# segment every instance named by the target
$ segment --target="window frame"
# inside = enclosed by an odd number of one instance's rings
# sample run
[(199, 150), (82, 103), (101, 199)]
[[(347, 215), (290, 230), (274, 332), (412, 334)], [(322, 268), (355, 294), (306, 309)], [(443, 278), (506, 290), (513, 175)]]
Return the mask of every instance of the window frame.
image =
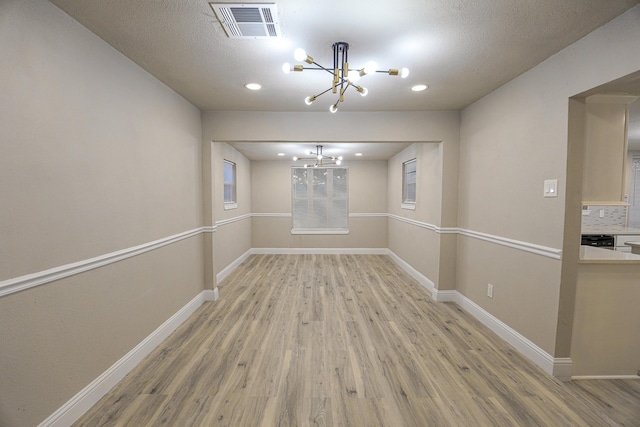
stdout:
[[(349, 172), (348, 167), (343, 166), (337, 167), (309, 167), (307, 168), (296, 166), (291, 167), (291, 234), (326, 235), (349, 234)], [(334, 198), (333, 181), (331, 181), (331, 186), (328, 186), (325, 180), (325, 186), (327, 217), (331, 217), (333, 209), (335, 208), (334, 200), (338, 200), (344, 203), (345, 209), (344, 221), (345, 227), (295, 227), (296, 223), (296, 201), (306, 200), (308, 204), (307, 208), (307, 212), (314, 210), (313, 201), (317, 199), (314, 192), (313, 177), (314, 172), (320, 170), (336, 170), (341, 169), (345, 171), (345, 176), (346, 180), (344, 198)], [(295, 179), (297, 169), (307, 170), (306, 197), (302, 198), (296, 196), (297, 193)]]
[[(417, 159), (413, 158), (402, 163), (402, 198), (401, 207), (402, 209), (415, 210), (417, 201)], [(413, 199), (410, 199), (409, 192), (408, 188), (411, 183), (408, 177), (410, 173), (414, 174), (412, 183), (414, 187), (413, 192)], [(413, 165), (414, 171), (407, 171), (407, 167), (410, 165)]]
[[(223, 200), (224, 210), (236, 209), (238, 207), (237, 198), (237, 167), (235, 162), (225, 159), (223, 161)], [(229, 165), (231, 168), (231, 181), (227, 181), (227, 168)], [(227, 189), (230, 185), (231, 193), (229, 199), (227, 196)]]

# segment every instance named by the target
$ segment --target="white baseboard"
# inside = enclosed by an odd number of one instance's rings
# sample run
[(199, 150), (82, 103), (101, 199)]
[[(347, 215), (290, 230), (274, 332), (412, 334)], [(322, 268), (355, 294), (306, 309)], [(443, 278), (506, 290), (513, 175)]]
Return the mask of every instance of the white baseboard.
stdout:
[(549, 374), (563, 381), (571, 381), (572, 362), (571, 358), (555, 358), (541, 348), (509, 326), (457, 291), (453, 290), (439, 290), (435, 288), (435, 283), (418, 271), (388, 248), (283, 248), (253, 248), (224, 269), (225, 276), (235, 269), (250, 254), (387, 254), (402, 268), (430, 292), (434, 301), (441, 302), (455, 302), (474, 317), (515, 348), (522, 354)]
[(253, 248), (250, 253), (257, 254), (345, 254), (343, 255), (352, 254), (386, 255), (390, 252), (387, 248), (386, 248)]
[(250, 249), (243, 254), (227, 266), (216, 275), (216, 283), (220, 283), (225, 278), (243, 262), (254, 252)]
[[(216, 275), (216, 281), (221, 281), (243, 262), (250, 254), (367, 254), (388, 255), (402, 268), (430, 292), (434, 300), (440, 302), (455, 302), (546, 372), (561, 380), (580, 379), (609, 379), (613, 378), (636, 379), (640, 377), (636, 376), (623, 376), (571, 377), (572, 360), (568, 358), (554, 358), (529, 340), (508, 326), (466, 297), (455, 290), (437, 290), (433, 282), (387, 248), (255, 248), (246, 252)], [(88, 410), (135, 367), (176, 329), (193, 314), (198, 307), (206, 301), (214, 301), (218, 299), (218, 288), (203, 291), (165, 322), (133, 349), (41, 423), (39, 427), (59, 427), (71, 425)]]
[(571, 379), (574, 380), (603, 380), (601, 379), (608, 380), (616, 379), (633, 380), (640, 380), (640, 375), (600, 375), (598, 376), (572, 376)]
[(202, 293), (203, 298), (203, 302), (206, 301), (216, 301), (219, 296), (218, 289), (217, 287), (212, 290), (204, 290)]
[(432, 296), (435, 301), (440, 302), (457, 302), (459, 297), (459, 293), (454, 290), (440, 290), (434, 289)]
[(259, 248), (253, 248), (224, 269), (227, 275), (241, 263), (250, 254), (387, 254), (402, 268), (430, 292), (434, 300), (438, 302), (455, 302), (508, 343), (514, 347), (522, 354), (549, 374), (554, 376), (563, 381), (567, 381), (571, 379), (572, 362), (570, 358), (554, 358), (538, 346), (469, 299), (457, 291), (453, 290), (439, 290), (435, 288), (435, 283), (422, 274), (388, 248)]
[(433, 282), (425, 276), (419, 272), (409, 264), (392, 251), (388, 250), (388, 255), (403, 269), (423, 286), (433, 295), (436, 290), (434, 282)]
[(549, 355), (552, 361), (552, 371), (550, 372), (546, 371), (561, 381), (571, 381), (572, 377), (573, 362), (571, 358), (554, 358)]
[(453, 290), (438, 290), (432, 281), (423, 275), (390, 250), (389, 254), (396, 263), (430, 291), (434, 300), (438, 302), (455, 302), (465, 310), (515, 348), (526, 357), (549, 374), (563, 381), (567, 381), (571, 379), (572, 362), (570, 358), (554, 358), (542, 349), (475, 303), (457, 291)]
[(62, 427), (71, 425), (96, 403), (106, 394), (174, 331), (185, 321), (206, 301), (215, 301), (218, 297), (218, 288), (211, 290), (206, 290), (200, 293), (129, 352), (41, 423), (38, 427)]
[(392, 251), (390, 249), (388, 253), (391, 258), (403, 269), (415, 279), (430, 292), (433, 300), (439, 302), (457, 302), (458, 298), (458, 292), (454, 290), (440, 290), (436, 289), (434, 282), (422, 274), (405, 261)]
[(455, 292), (458, 294), (457, 303), (465, 310), (515, 348), (526, 357), (540, 367), (549, 374), (554, 376), (563, 381), (567, 381), (571, 379), (572, 362), (570, 358), (555, 358), (528, 339), (504, 323), (471, 300), (458, 292)]

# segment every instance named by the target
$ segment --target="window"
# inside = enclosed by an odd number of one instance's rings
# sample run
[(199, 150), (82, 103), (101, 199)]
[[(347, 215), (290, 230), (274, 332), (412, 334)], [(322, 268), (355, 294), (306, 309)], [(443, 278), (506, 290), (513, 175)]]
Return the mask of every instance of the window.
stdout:
[(224, 209), (233, 209), (237, 208), (236, 189), (236, 164), (230, 161), (224, 160)]
[(415, 209), (416, 197), (416, 159), (413, 159), (403, 163), (403, 182), (402, 205), (402, 209)]
[(347, 168), (332, 168), (314, 167), (312, 168), (292, 168), (292, 215), (293, 221), (292, 234), (348, 234), (348, 181)]

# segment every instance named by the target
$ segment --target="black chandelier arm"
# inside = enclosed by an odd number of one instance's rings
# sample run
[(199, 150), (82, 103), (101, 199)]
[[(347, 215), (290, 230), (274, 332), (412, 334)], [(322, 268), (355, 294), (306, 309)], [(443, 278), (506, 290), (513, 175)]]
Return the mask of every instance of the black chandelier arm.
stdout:
[[(305, 98), (305, 103), (310, 106), (317, 98), (330, 91), (335, 95), (339, 92), (339, 98), (329, 109), (332, 114), (336, 112), (340, 103), (344, 101), (345, 93), (352, 85), (361, 96), (367, 96), (368, 90), (364, 87), (360, 86), (356, 83), (358, 79), (368, 74), (381, 73), (404, 78), (408, 76), (408, 69), (405, 68), (399, 69), (392, 68), (387, 70), (373, 69), (373, 63), (369, 63), (362, 68), (349, 68), (349, 44), (345, 42), (339, 41), (332, 44), (333, 56), (333, 68), (328, 68), (318, 63), (302, 49), (298, 49), (293, 53), (297, 61), (304, 60), (310, 66), (298, 65), (291, 66), (287, 63), (283, 65), (283, 70), (286, 74), (292, 71), (315, 70), (321, 70), (331, 74), (332, 78), (331, 87), (315, 95)], [(350, 75), (354, 72), (358, 74)]]
[(319, 64), (314, 61), (313, 64), (317, 66), (319, 68), (307, 67), (302, 67), (303, 70), (313, 70), (318, 71), (322, 70), (327, 72), (333, 75), (334, 73), (334, 71), (327, 68)]
[(332, 87), (329, 88), (320, 93), (316, 95), (313, 96), (316, 98), (317, 98), (326, 93), (332, 90), (334, 88)]
[[(318, 66), (318, 68), (308, 67), (302, 67), (303, 70), (325, 71), (333, 75), (334, 71), (323, 66), (315, 62), (313, 62), (313, 64)], [(363, 69), (352, 68), (349, 68), (344, 70), (348, 71), (346, 72), (355, 71), (359, 72)], [(373, 72), (378, 73), (389, 74), (389, 70), (376, 70)], [(341, 78), (344, 80), (349, 80), (346, 78)]]

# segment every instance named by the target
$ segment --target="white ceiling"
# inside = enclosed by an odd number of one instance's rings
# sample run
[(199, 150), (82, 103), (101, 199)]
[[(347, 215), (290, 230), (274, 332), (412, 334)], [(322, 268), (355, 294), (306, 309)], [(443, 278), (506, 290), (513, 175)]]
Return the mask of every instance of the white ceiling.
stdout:
[[(372, 59), (378, 62), (380, 69), (408, 67), (411, 72), (407, 79), (380, 74), (365, 77), (360, 83), (370, 91), (366, 98), (349, 91), (340, 105), (340, 111), (389, 111), (461, 109), (529, 69), (640, 2), (635, 0), (396, 0), (389, 2), (362, 0), (275, 0), (283, 37), (278, 39), (228, 39), (207, 0), (157, 1), (153, 0), (49, 0), (54, 4), (202, 110), (251, 111), (326, 111), (335, 100), (331, 93), (322, 96), (310, 107), (303, 103), (305, 97), (322, 91), (330, 86), (330, 74), (318, 71), (284, 74), (281, 69), (283, 62), (295, 63), (292, 50), (301, 46), (322, 65), (332, 66), (332, 44), (339, 40), (350, 44), (349, 61), (351, 68), (359, 68)], [(264, 88), (255, 92), (243, 88), (247, 82), (259, 82)], [(419, 83), (430, 85), (426, 92), (410, 92), (410, 87)]]

